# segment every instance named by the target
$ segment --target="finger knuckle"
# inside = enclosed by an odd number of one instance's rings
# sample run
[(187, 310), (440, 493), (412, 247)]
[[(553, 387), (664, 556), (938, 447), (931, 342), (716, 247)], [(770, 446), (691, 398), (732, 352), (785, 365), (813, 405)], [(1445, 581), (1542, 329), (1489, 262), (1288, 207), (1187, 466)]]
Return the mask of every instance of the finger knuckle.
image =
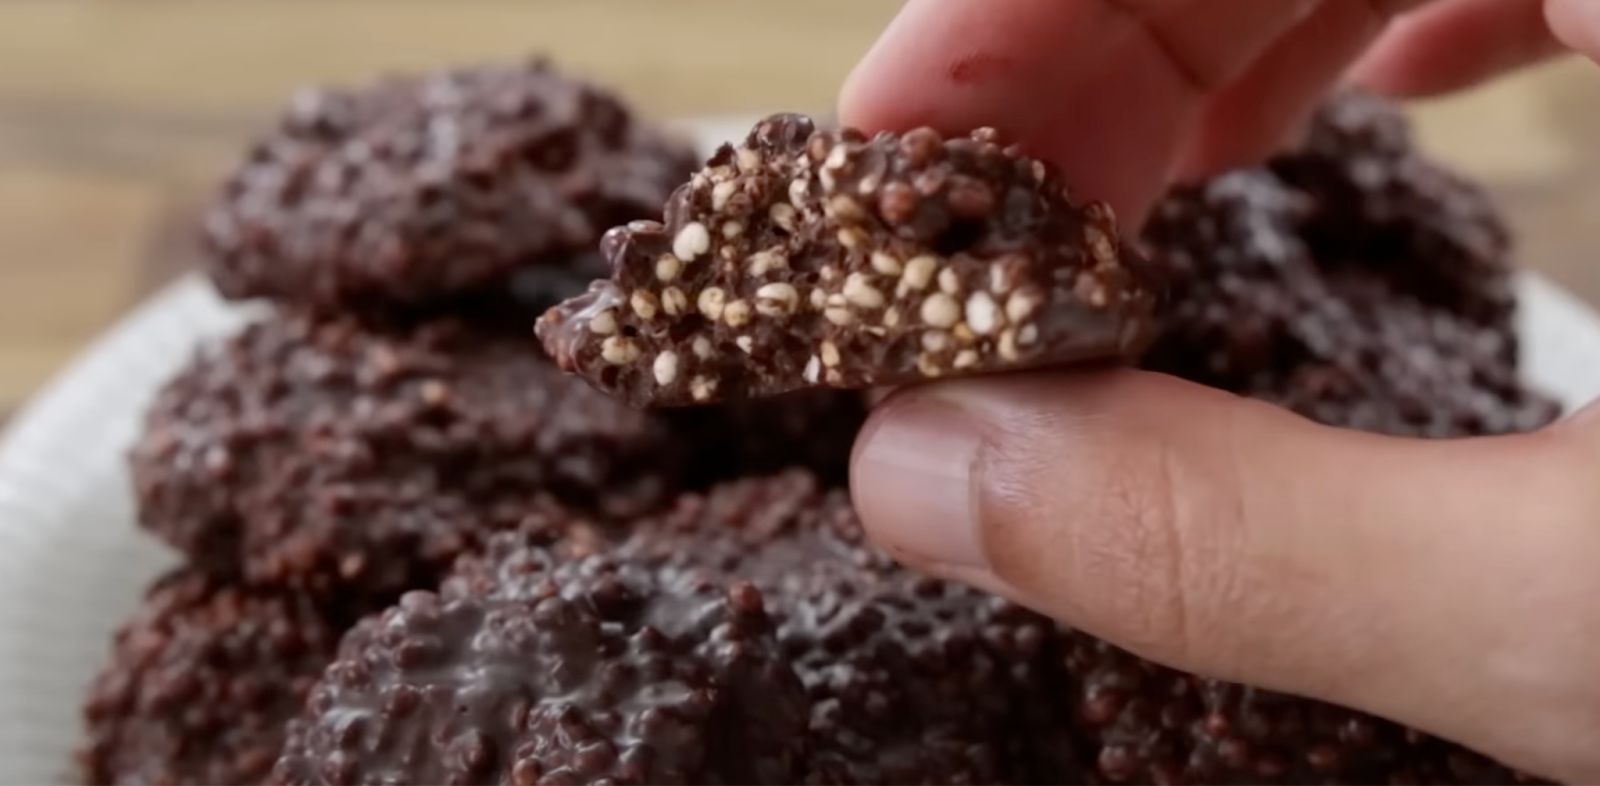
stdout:
[(1173, 457), (1166, 446), (1118, 440), (1103, 449), (1093, 450), (1094, 460), (1074, 465), (1069, 476), (1057, 474), (1019, 478), (1003, 506), (991, 506), (983, 528), (984, 549), (992, 572), (1011, 585), (1050, 602), (1052, 610), (1070, 622), (1131, 649), (1180, 656), (1188, 650), (1190, 588), (1185, 567), (1185, 524), (1174, 485)]
[(1129, 451), (1107, 466), (1103, 492), (1098, 495), (1089, 520), (1075, 530), (1094, 534), (1097, 539), (1094, 582), (1104, 593), (1109, 629), (1116, 631), (1123, 645), (1134, 649), (1181, 653), (1188, 648), (1189, 586), (1186, 576), (1184, 527), (1175, 491), (1171, 452), (1164, 446), (1157, 445), (1145, 450)]

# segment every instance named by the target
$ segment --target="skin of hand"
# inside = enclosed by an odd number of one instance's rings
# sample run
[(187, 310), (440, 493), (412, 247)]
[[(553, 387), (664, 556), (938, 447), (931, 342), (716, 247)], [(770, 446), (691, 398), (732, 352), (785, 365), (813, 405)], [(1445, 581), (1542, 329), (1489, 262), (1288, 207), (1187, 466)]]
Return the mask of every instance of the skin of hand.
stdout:
[[(1461, 440), (1410, 440), (1324, 427), (1277, 408), (1165, 376), (1131, 370), (1095, 370), (955, 380), (900, 390), (878, 406), (855, 446), (851, 484), (861, 518), (873, 537), (908, 565), (1012, 598), (1151, 659), (1190, 671), (1360, 708), (1470, 746), (1529, 772), (1571, 782), (1600, 782), (1600, 488), (1600, 408), (1591, 407), (1537, 433)], [(911, 0), (853, 74), (841, 96), (841, 120), (869, 130), (930, 125), (950, 132), (991, 125), (1062, 167), (1081, 194), (1107, 194), (1122, 216), (1137, 219), (1170, 180), (1251, 162), (1292, 134), (1331, 85), (1348, 78), (1402, 97), (1450, 91), (1568, 50), (1600, 57), (1599, 0)]]

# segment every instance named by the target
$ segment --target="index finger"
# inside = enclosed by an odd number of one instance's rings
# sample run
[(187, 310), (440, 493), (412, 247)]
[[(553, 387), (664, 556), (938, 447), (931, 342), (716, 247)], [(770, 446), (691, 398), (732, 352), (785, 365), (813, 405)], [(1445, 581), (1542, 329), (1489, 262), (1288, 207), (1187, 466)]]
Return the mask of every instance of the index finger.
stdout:
[(852, 73), (841, 93), (839, 112), (844, 124), (872, 130), (902, 130), (927, 125), (943, 131), (963, 133), (981, 125), (994, 127), (1009, 139), (1024, 136), (1044, 121), (1040, 103), (1076, 75), (1105, 60), (1138, 29), (1141, 19), (1190, 0), (909, 0)]
[(1137, 195), (1159, 192), (1195, 112), (1209, 93), (1243, 74), (1265, 50), (1318, 6), (1317, 0), (911, 0), (852, 74), (841, 95), (840, 118), (846, 124), (869, 131), (927, 126), (952, 134), (987, 125), (1062, 168), (1069, 184), (1090, 196), (1107, 200), (1135, 221), (1143, 206)]

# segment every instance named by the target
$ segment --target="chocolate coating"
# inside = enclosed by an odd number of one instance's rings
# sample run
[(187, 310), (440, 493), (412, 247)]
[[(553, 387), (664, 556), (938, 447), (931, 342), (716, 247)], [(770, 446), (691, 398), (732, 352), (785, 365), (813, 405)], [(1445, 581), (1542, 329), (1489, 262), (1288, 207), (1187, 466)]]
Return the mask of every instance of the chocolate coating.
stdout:
[(853, 443), (870, 410), (865, 396), (859, 391), (819, 389), (797, 391), (769, 398), (727, 402), (709, 406), (666, 409), (657, 411), (693, 452), (685, 483), (700, 490), (715, 482), (750, 476), (763, 476), (793, 467), (809, 468), (828, 485), (845, 485)]
[[(663, 594), (647, 573), (592, 555), (550, 570), (532, 594), (407, 594), (398, 607), (354, 629), (341, 646), (341, 656), (310, 695), (304, 719), (293, 724), (273, 780), (289, 784), (468, 783), (529, 784), (790, 783), (795, 777), (803, 749), (803, 695), (793, 675), (778, 659), (760, 592), (746, 584), (702, 588), (690, 595)], [(663, 602), (673, 607), (668, 614), (653, 607)]]
[(204, 351), (158, 396), (131, 460), (142, 525), (198, 562), (221, 571), (239, 570), (249, 582), (327, 591), (343, 588), (382, 594), (431, 585), (439, 572), (486, 532), (510, 527), (552, 500), (617, 515), (644, 509), (659, 501), (682, 462), (681, 442), (669, 428), (557, 372), (522, 333), (503, 333), (447, 319), (380, 332), (350, 320), (277, 314)]
[(627, 106), (611, 92), (563, 74), (537, 58), (524, 63), (451, 69), (426, 74), (394, 76), (356, 87), (308, 90), (298, 95), (271, 132), (257, 142), (229, 178), (204, 218), (202, 240), (210, 275), (221, 292), (231, 298), (267, 298), (318, 310), (410, 308), (467, 292), (501, 286), (518, 271), (541, 266), (568, 268), (587, 279), (604, 273), (590, 252), (606, 228), (626, 221), (657, 217), (670, 190), (689, 176), (697, 159), (691, 147), (635, 119)]
[[(806, 686), (809, 712), (804, 782), (836, 784), (921, 783), (1023, 783), (1037, 770), (1074, 783), (1084, 775), (1073, 750), (1035, 751), (1026, 720), (1052, 714), (1043, 674), (1053, 623), (1008, 602), (969, 589), (909, 574), (866, 541), (844, 491), (828, 490), (805, 472), (789, 472), (723, 484), (706, 494), (686, 495), (669, 511), (621, 529), (597, 529), (561, 547), (583, 555), (602, 554), (632, 570), (654, 576), (663, 597), (648, 601), (662, 628), (671, 629), (692, 618), (693, 606), (680, 601), (744, 579), (768, 598), (782, 654)], [(465, 560), (443, 590), (446, 595), (495, 592), (526, 598), (549, 590), (551, 566), (564, 558), (541, 546), (525, 546), (510, 534), (495, 538), (483, 558)], [(1034, 756), (1049, 757), (1051, 768), (1033, 768)]]
[(294, 593), (252, 591), (225, 584), (190, 568), (181, 568), (160, 579), (149, 591), (141, 609), (116, 632), (108, 662), (90, 687), (83, 711), (87, 739), (79, 748), (78, 761), (84, 782), (91, 784), (251, 784), (264, 782), (280, 750), (285, 723), (295, 715), (323, 667), (331, 661), (348, 614), (329, 611)]
[(1311, 249), (1326, 269), (1353, 267), (1377, 272), (1410, 296), (1488, 327), (1509, 331), (1515, 304), (1509, 276), (1511, 233), (1487, 191), (1440, 166), (1416, 147), (1409, 122), (1398, 105), (1369, 94), (1347, 91), (1325, 102), (1310, 124), (1308, 136), (1300, 146), (1270, 161), (1270, 169), (1288, 184), (1312, 196), (1314, 208), (1304, 232)]
[[(1470, 303), (1445, 304), (1416, 297), (1407, 286), (1415, 277), (1406, 271), (1410, 258), (1370, 265), (1320, 257), (1312, 234), (1319, 197), (1287, 185), (1269, 170), (1252, 170), (1227, 174), (1202, 184), (1173, 190), (1156, 208), (1145, 234), (1154, 258), (1164, 264), (1172, 287), (1159, 338), (1143, 361), (1144, 367), (1279, 403), (1323, 423), (1407, 436), (1448, 437), (1525, 431), (1542, 426), (1560, 414), (1556, 402), (1524, 388), (1516, 372), (1516, 340), (1509, 325), (1487, 324), (1462, 312)], [(1480, 278), (1479, 290), (1490, 293), (1510, 284)], [(1509, 269), (1496, 274), (1509, 280)]]
[(1074, 677), (1068, 703), (1091, 740), (1099, 781), (1113, 783), (1204, 783), (1208, 784), (1527, 783), (1538, 781), (1457, 746), (1380, 719), (1329, 704), (1181, 673), (1140, 659), (1101, 641), (1077, 634), (1065, 650), (1065, 664)]
[(1141, 262), (1121, 241), (1108, 207), (1074, 202), (1052, 169), (999, 144), (989, 129), (947, 140), (928, 129), (868, 138), (854, 130), (818, 131), (807, 117), (780, 114), (760, 121), (738, 149), (727, 144), (667, 204), (664, 223), (643, 220), (610, 230), (601, 243), (613, 276), (544, 314), (537, 331), (560, 366), (632, 405), (679, 406), (761, 397), (818, 387), (851, 389), (1124, 356), (1143, 348), (1152, 300)]
[[(1507, 334), (1391, 294), (1352, 295), (1344, 304), (1332, 300), (1303, 316), (1297, 331), (1311, 347), (1318, 341), (1341, 350), (1284, 369), (1257, 382), (1247, 393), (1287, 407), (1322, 423), (1396, 435), (1439, 438), (1530, 432), (1554, 421), (1561, 413), (1559, 402), (1526, 387), (1505, 357), (1515, 340)], [(1360, 340), (1352, 340), (1351, 332), (1361, 331)]]

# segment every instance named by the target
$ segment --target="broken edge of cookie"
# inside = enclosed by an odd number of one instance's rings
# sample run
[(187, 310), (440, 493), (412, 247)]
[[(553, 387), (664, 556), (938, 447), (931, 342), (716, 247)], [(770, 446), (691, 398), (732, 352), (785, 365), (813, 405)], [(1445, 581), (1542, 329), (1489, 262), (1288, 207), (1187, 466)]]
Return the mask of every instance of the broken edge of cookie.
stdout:
[(780, 113), (760, 121), (740, 146), (723, 145), (700, 171), (671, 195), (661, 222), (636, 221), (606, 233), (600, 246), (612, 275), (542, 315), (536, 333), (559, 366), (634, 406), (684, 406), (769, 396), (812, 386), (854, 389), (1129, 357), (1141, 352), (1150, 339), (1154, 296), (1150, 270), (1131, 245), (1120, 239), (1111, 210), (1102, 203), (1076, 203), (1051, 167), (1000, 144), (989, 128), (949, 140), (928, 129), (869, 137), (853, 129), (821, 130), (807, 117)]

